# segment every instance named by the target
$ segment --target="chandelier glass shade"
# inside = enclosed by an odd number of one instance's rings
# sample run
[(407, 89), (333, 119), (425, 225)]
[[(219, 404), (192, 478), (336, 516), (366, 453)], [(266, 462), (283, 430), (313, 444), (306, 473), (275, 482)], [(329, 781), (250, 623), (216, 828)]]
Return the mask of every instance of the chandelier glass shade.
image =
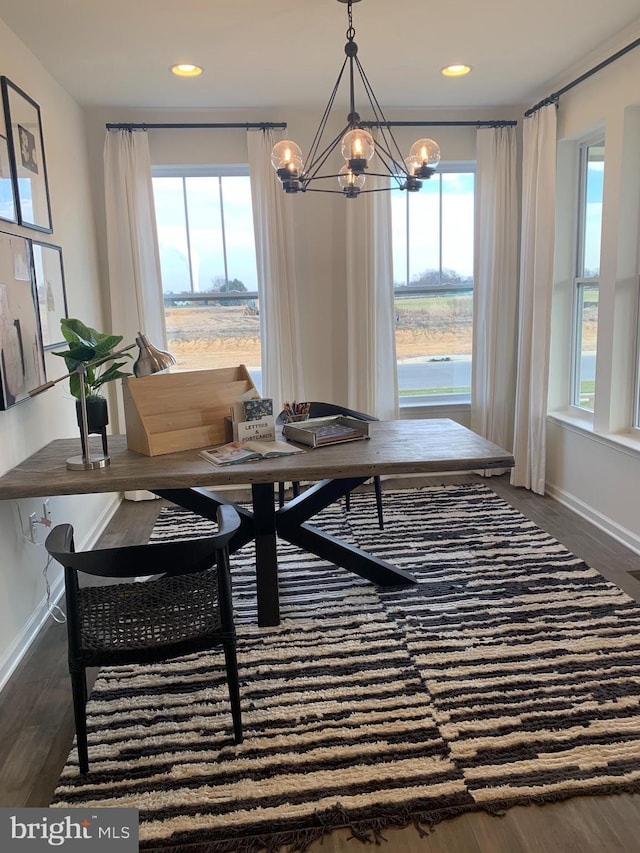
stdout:
[[(362, 192), (372, 192), (397, 188), (411, 192), (419, 191), (424, 181), (432, 176), (440, 161), (440, 150), (437, 142), (428, 138), (419, 139), (412, 145), (407, 158), (403, 156), (359, 60), (352, 18), (352, 4), (361, 0), (337, 0), (347, 4), (349, 25), (346, 33), (345, 58), (327, 105), (311, 145), (306, 164), (301, 148), (292, 140), (281, 140), (272, 149), (271, 162), (285, 192), (292, 193), (311, 191), (340, 193), (349, 198), (355, 198)], [(345, 71), (348, 72), (350, 106), (346, 125), (337, 136), (325, 145), (324, 134)], [(355, 105), (355, 77), (359, 78), (373, 116), (365, 125), (379, 128), (376, 140), (363, 123)], [(341, 168), (333, 167), (329, 161), (338, 146), (345, 163)], [(366, 176), (390, 178), (383, 186), (366, 186)]]

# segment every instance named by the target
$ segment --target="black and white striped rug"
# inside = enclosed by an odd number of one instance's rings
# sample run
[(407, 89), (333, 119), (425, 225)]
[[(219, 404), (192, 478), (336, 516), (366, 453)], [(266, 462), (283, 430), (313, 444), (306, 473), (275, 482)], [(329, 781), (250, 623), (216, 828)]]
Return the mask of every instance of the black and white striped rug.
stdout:
[[(383, 589), (281, 543), (282, 625), (266, 629), (256, 627), (251, 546), (232, 556), (246, 740), (239, 747), (233, 744), (227, 692), (218, 655), (192, 656), (170, 664), (102, 670), (89, 704), (90, 775), (81, 779), (74, 749), (63, 772), (53, 805), (134, 806), (140, 810), (140, 850), (209, 852), (302, 849), (310, 842), (341, 825), (363, 840), (373, 840), (384, 827), (411, 824), (430, 826), (447, 817), (480, 808), (494, 813), (516, 804), (559, 800), (576, 795), (640, 791), (640, 607), (480, 483), (388, 492), (384, 494), (385, 531), (378, 531), (373, 494), (356, 494), (349, 514), (337, 505), (316, 518), (318, 525), (414, 573), (420, 583), (410, 588)], [(162, 510), (154, 537), (193, 536), (194, 518), (181, 509)]]

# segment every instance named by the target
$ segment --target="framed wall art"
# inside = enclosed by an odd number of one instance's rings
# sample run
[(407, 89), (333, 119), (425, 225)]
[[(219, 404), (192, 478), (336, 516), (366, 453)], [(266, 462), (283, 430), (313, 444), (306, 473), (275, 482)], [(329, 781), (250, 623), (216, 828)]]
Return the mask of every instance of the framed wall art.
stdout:
[(17, 223), (17, 212), (14, 182), (11, 167), (11, 161), (9, 151), (9, 146), (4, 111), (0, 109), (0, 218), (8, 222)]
[(34, 240), (31, 240), (32, 254), (42, 343), (45, 350), (66, 344), (60, 330), (60, 323), (61, 319), (68, 317), (68, 310), (64, 276), (62, 253), (61, 247)]
[(0, 231), (0, 409), (7, 409), (27, 398), (29, 391), (46, 381), (44, 358), (37, 307), (29, 239)]
[(31, 98), (3, 75), (1, 82), (4, 116), (18, 223), (23, 226), (50, 233), (52, 228), (49, 193), (40, 110), (38, 105)]

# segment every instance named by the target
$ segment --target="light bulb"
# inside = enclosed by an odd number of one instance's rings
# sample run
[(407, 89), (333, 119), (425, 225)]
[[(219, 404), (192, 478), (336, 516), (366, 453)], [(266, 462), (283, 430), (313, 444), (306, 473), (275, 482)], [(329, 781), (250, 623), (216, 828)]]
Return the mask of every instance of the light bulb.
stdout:
[(282, 140), (273, 147), (271, 155), (271, 162), (278, 175), (282, 179), (297, 178), (303, 173), (304, 165), (301, 150), (297, 144), (290, 140)]
[(409, 165), (411, 162), (411, 169), (410, 174), (421, 179), (427, 179), (431, 177), (440, 162), (440, 149), (437, 143), (433, 140), (429, 138), (424, 138), (416, 141), (411, 147), (409, 157), (405, 162)]
[(420, 159), (416, 156), (410, 156), (404, 159), (405, 164), (407, 171), (410, 176), (415, 176), (417, 171), (422, 164)]
[(338, 178), (338, 182), (344, 194), (348, 197), (356, 197), (365, 183), (365, 175), (361, 173), (354, 173), (347, 163), (340, 170)]
[(418, 159), (423, 166), (429, 166), (433, 168), (437, 167), (440, 161), (440, 149), (438, 145), (434, 140), (428, 138), (424, 138), (416, 141), (411, 147), (409, 157), (414, 157)]
[(373, 138), (369, 132), (361, 128), (357, 128), (348, 131), (342, 139), (341, 150), (342, 155), (345, 159), (348, 166), (353, 172), (358, 173), (366, 170), (368, 161), (370, 161), (375, 152), (375, 144)]
[(424, 177), (419, 177), (421, 170), (423, 169), (422, 164), (419, 158), (410, 156), (405, 159), (404, 163), (406, 171), (406, 176), (403, 188), (410, 192), (417, 192), (422, 188), (422, 184)]

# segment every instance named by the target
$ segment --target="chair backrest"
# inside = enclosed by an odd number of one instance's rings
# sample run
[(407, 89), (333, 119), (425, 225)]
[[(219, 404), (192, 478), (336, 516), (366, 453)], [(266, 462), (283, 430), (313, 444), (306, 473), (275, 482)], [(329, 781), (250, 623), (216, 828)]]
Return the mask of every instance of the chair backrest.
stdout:
[(50, 555), (65, 567), (96, 576), (116, 578), (128, 578), (152, 574), (176, 575), (185, 574), (207, 568), (217, 562), (220, 554), (225, 550), (231, 538), (240, 527), (240, 517), (233, 506), (223, 505), (217, 509), (218, 532), (214, 535), (188, 540), (147, 544), (79, 552), (75, 551), (72, 525), (62, 524), (55, 527), (45, 540), (45, 548)]
[[(332, 403), (316, 401), (311, 401), (309, 404), (309, 417), (313, 418), (322, 417), (327, 417), (335, 415), (343, 415), (370, 422), (376, 421), (379, 419), (371, 415), (354, 410)], [(281, 424), (286, 422), (284, 410), (279, 413), (276, 419), (276, 423)]]

